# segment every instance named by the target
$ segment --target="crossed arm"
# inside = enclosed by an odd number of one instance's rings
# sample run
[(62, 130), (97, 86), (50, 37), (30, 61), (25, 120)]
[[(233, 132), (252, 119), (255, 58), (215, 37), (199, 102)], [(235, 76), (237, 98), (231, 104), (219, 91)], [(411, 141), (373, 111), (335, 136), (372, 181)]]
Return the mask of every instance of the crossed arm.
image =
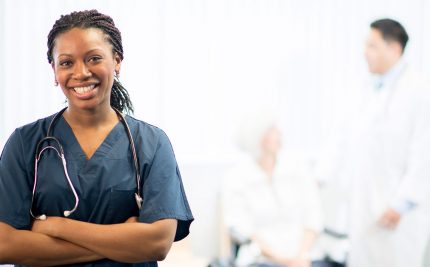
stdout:
[(58, 217), (48, 217), (47, 221), (35, 221), (31, 231), (23, 230), (18, 230), (0, 221), (0, 263), (9, 263), (38, 266), (50, 266), (92, 261), (107, 258), (121, 262), (138, 262), (163, 260), (167, 254), (174, 240), (177, 224), (176, 219), (168, 219), (160, 220), (150, 224), (138, 222), (136, 218), (132, 217), (124, 223), (108, 225), (100, 225)]

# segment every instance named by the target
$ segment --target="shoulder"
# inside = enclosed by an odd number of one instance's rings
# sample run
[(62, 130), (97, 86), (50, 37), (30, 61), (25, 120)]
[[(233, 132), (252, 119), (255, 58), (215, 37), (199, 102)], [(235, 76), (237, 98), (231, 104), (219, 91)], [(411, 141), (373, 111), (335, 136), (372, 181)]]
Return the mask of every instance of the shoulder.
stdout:
[(128, 123), (133, 134), (137, 138), (144, 139), (145, 141), (149, 141), (157, 143), (161, 142), (165, 142), (169, 140), (166, 133), (160, 128), (141, 120), (135, 118), (127, 114), (126, 119), (127, 123)]
[(2, 157), (8, 154), (15, 155), (13, 156), (18, 158), (20, 154), (23, 157), (28, 160), (31, 160), (31, 157), (27, 155), (33, 155), (32, 151), (34, 151), (37, 144), (42, 138), (46, 136), (47, 131), (48, 127), (53, 115), (45, 118), (40, 119), (17, 128), (15, 130), (10, 136), (3, 149)]
[(410, 94), (413, 89), (413, 92), (420, 94), (428, 94), (430, 91), (430, 80), (422, 73), (413, 68), (414, 67), (407, 66), (405, 70), (400, 78), (399, 83), (400, 81), (401, 86), (410, 91)]
[(29, 135), (33, 136), (39, 134), (46, 134), (48, 128), (51, 121), (53, 117), (53, 115), (47, 117), (39, 119), (33, 122), (29, 123), (17, 128), (16, 131), (20, 133), (21, 135), (25, 136)]
[(421, 113), (428, 113), (430, 105), (430, 80), (425, 77), (421, 72), (417, 71), (411, 67), (407, 67), (402, 76), (400, 77), (398, 85), (399, 92), (398, 93), (398, 98), (403, 102), (407, 101), (412, 110)]
[(158, 127), (128, 115), (125, 118), (130, 128), (134, 141), (134, 142), (139, 154), (139, 152), (144, 154), (142, 158), (149, 159), (151, 162), (154, 158), (156, 154), (163, 158), (174, 158), (174, 154), (172, 145), (167, 135), (163, 130)]
[(12, 134), (11, 138), (16, 137), (14, 138), (18, 137), (21, 138), (25, 146), (26, 144), (32, 140), (38, 140), (41, 138), (45, 137), (47, 133), (47, 130), (52, 119), (55, 114), (54, 114), (47, 117), (39, 119), (33, 122), (26, 124), (15, 129), (14, 133)]

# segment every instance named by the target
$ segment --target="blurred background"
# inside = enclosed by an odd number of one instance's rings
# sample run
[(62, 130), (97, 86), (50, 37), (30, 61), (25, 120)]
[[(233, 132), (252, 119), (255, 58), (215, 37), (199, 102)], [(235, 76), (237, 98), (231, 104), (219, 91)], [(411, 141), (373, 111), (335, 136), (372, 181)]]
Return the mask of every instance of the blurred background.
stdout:
[(243, 111), (262, 106), (271, 106), (279, 115), (283, 136), (285, 153), (311, 167), (325, 140), (344, 112), (355, 105), (363, 83), (369, 78), (364, 58), (364, 45), (370, 22), (383, 17), (389, 17), (400, 21), (409, 33), (410, 39), (406, 53), (409, 62), (426, 75), (430, 73), (430, 38), (430, 1), (422, 0), (164, 0), (131, 1), (97, 0), (44, 1), (2, 0), (0, 6), (0, 150), (15, 128), (54, 113), (65, 105), (65, 99), (59, 88), (54, 86), (54, 76), (46, 57), (47, 35), (56, 19), (71, 11), (95, 8), (111, 16), (122, 33), (125, 56), (121, 71), (121, 82), (128, 90), (135, 107), (134, 116), (164, 129), (172, 142), (182, 174), (187, 195), (196, 220), (192, 225), (190, 237), (175, 245), (164, 266), (206, 266), (207, 262), (219, 254), (218, 213), (217, 197), (221, 179), (227, 169), (241, 156), (234, 143), (235, 127)]

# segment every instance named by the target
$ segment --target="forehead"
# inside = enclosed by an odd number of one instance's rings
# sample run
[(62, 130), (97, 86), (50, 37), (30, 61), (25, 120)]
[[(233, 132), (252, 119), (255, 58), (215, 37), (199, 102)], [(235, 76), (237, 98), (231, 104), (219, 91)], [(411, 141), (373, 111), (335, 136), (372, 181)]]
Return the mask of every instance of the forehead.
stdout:
[(366, 39), (370, 42), (383, 42), (384, 40), (382, 34), (379, 30), (371, 28), (369, 33), (368, 35), (368, 39)]
[(112, 46), (109, 42), (107, 36), (101, 29), (93, 28), (85, 28), (87, 29), (79, 28), (73, 28), (58, 35), (55, 39), (54, 48), (54, 52), (74, 52), (82, 50), (102, 49), (107, 49), (111, 50)]

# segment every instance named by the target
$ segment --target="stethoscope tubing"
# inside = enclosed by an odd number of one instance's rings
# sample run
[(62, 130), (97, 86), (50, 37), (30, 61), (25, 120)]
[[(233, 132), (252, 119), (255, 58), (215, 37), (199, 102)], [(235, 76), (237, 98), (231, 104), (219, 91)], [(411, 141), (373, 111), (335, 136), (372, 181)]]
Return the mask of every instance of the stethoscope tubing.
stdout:
[[(57, 138), (52, 135), (52, 130), (55, 124), (58, 119), (63, 113), (67, 108), (66, 107), (54, 115), (54, 116), (50, 123), (48, 128), (47, 135), (42, 139), (38, 143), (36, 147), (35, 160), (35, 167), (34, 171), (35, 173), (30, 210), (30, 214), (34, 219), (45, 220), (47, 215), (34, 215), (32, 210), (36, 193), (38, 178), (38, 164), (41, 158), (42, 153), (47, 149), (51, 149), (55, 150), (57, 154), (61, 159), (63, 166), (64, 173), (70, 188), (75, 198), (75, 203), (73, 209), (64, 211), (63, 214), (65, 217), (69, 217), (73, 212), (75, 212), (79, 204), (79, 197), (71, 180), (67, 170), (67, 164), (64, 153), (64, 150), (60, 142)], [(136, 151), (135, 144), (131, 132), (130, 128), (123, 115), (121, 112), (114, 108), (115, 111), (119, 117), (125, 128), (130, 142), (130, 147), (132, 152), (133, 160), (133, 164), (135, 169), (136, 175), (136, 179), (137, 191), (135, 194), (135, 198), (139, 209), (140, 209), (143, 201), (140, 190), (140, 168), (138, 158)], [(51, 141), (55, 142), (58, 147), (58, 150), (55, 146), (49, 145), (45, 147), (40, 150), (41, 145), (47, 141)]]

